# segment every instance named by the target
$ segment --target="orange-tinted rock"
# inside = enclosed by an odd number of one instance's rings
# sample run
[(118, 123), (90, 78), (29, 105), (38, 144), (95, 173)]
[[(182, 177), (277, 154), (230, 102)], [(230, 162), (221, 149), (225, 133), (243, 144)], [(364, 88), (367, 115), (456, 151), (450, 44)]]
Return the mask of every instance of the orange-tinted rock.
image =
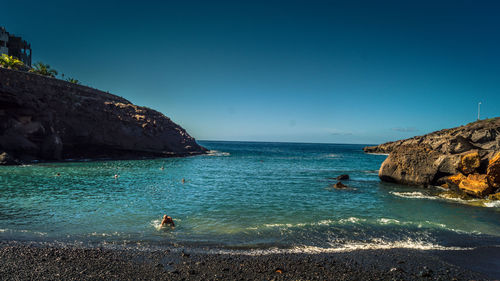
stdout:
[(449, 184), (447, 183), (445, 183), (441, 185), (442, 188), (449, 189)]
[(488, 181), (491, 186), (495, 188), (496, 188), (500, 187), (500, 152), (498, 152), (491, 160), (490, 158), (489, 164), (487, 170)]
[(474, 174), (470, 174), (467, 178), (462, 180), (459, 185), (459, 189), (470, 195), (478, 197), (483, 197), (488, 194), (492, 192), (493, 188), (489, 186), (488, 182), (487, 177), (486, 175)]
[(458, 186), (462, 180), (466, 179), (466, 178), (463, 174), (459, 173), (458, 174), (448, 177), (448, 180), (449, 184), (456, 186)]
[(343, 189), (347, 188), (347, 186), (340, 182), (337, 182), (334, 186), (334, 188), (339, 189)]
[(459, 169), (466, 175), (474, 173), (480, 166), (480, 157), (478, 153), (479, 152), (471, 152), (473, 153), (469, 153), (462, 156), (459, 165)]
[(488, 196), (488, 199), (493, 200), (500, 200), (500, 192), (498, 193), (492, 194)]

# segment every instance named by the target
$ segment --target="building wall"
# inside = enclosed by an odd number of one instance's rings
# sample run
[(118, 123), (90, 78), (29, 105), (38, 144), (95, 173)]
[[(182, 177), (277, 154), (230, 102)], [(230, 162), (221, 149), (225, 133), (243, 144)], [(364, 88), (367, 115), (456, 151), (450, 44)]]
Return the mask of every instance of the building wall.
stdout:
[(0, 55), (3, 54), (8, 54), (8, 49), (7, 47), (9, 35), (8, 34), (4, 28), (0, 27)]
[(19, 59), (24, 62), (27, 66), (31, 66), (31, 49), (30, 44), (28, 44), (24, 39), (23, 41), (21, 37), (18, 37), (10, 35), (9, 40), (7, 45), (9, 54), (9, 56), (13, 56)]
[(0, 54), (6, 54), (17, 58), (21, 60), (27, 66), (31, 67), (32, 59), (32, 53), (31, 49), (30, 44), (21, 38), (8, 33), (3, 27), (0, 27)]

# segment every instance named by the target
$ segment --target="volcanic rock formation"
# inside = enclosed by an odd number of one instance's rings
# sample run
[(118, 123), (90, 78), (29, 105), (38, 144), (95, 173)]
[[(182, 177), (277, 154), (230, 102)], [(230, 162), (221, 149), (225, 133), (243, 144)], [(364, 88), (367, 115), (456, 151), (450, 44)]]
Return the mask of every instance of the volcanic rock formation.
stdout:
[(32, 160), (47, 161), (66, 159), (131, 159), (149, 157), (185, 156), (205, 153), (206, 149), (198, 145), (194, 139), (182, 128), (161, 113), (145, 107), (137, 106), (125, 99), (102, 91), (56, 79), (30, 73), (0, 68), (0, 164), (13, 164), (34, 161)]
[(389, 153), (388, 158), (383, 162), (379, 171), (379, 177), (384, 181), (413, 185), (441, 185), (448, 188), (454, 188), (473, 196), (482, 197), (499, 190), (500, 184), (500, 117), (475, 122), (455, 128), (438, 131), (425, 135), (383, 144), (376, 146), (365, 147), (364, 151), (368, 153)]

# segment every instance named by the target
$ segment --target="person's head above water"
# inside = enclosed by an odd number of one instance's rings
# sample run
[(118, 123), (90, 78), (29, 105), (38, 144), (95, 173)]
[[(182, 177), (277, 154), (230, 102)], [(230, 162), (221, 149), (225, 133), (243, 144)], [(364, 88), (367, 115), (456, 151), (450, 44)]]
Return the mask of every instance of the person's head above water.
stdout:
[(165, 214), (163, 217), (161, 224), (161, 226), (163, 226), (167, 224), (170, 224), (173, 228), (175, 225), (175, 224), (172, 218), (172, 217), (169, 216)]

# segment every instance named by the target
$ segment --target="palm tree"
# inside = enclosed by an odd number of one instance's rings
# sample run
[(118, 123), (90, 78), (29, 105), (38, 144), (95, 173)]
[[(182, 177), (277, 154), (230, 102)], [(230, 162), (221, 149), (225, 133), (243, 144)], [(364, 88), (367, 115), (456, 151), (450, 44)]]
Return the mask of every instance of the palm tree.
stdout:
[(37, 62), (39, 63), (34, 64), (34, 68), (29, 71), (35, 73), (42, 75), (51, 77), (55, 77), (58, 73), (56, 70), (52, 69), (51, 69), (50, 65), (41, 63), (42, 62)]
[(0, 57), (0, 64), (1, 66), (9, 69), (13, 69), (17, 70), (24, 66), (24, 63), (18, 59), (12, 56), (9, 56), (5, 54), (2, 54)]

